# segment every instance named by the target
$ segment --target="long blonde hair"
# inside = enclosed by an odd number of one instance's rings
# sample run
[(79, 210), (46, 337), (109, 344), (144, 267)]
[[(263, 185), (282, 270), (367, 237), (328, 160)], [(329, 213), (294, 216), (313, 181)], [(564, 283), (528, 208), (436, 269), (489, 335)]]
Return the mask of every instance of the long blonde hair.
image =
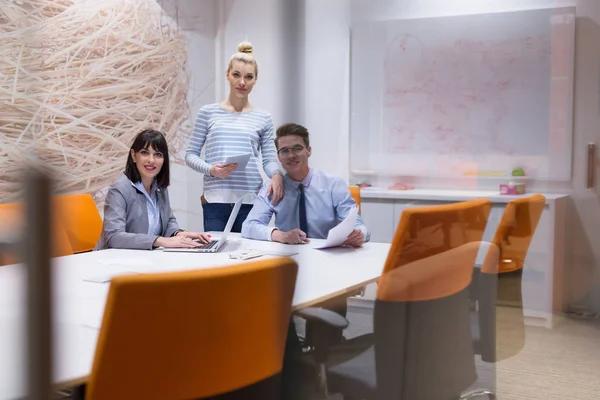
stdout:
[(251, 43), (247, 42), (243, 42), (238, 45), (238, 52), (233, 54), (230, 59), (228, 65), (227, 72), (227, 76), (231, 70), (234, 61), (238, 61), (253, 65), (255, 69), (255, 77), (259, 76), (258, 75), (258, 67), (257, 62), (253, 54), (253, 47)]

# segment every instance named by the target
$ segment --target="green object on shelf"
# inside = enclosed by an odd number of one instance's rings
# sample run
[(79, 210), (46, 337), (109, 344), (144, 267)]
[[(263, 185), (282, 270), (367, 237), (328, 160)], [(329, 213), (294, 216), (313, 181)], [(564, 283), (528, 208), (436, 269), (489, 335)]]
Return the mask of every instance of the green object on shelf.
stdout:
[(512, 171), (511, 175), (514, 176), (525, 176), (525, 173), (523, 169), (521, 168), (514, 168)]

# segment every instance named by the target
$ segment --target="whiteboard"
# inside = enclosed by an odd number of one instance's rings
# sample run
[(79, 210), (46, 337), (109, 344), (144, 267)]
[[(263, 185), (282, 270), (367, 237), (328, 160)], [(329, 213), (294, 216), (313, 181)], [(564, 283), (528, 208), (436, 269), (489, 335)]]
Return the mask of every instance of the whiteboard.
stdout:
[(522, 167), (530, 178), (565, 181), (571, 178), (575, 7), (497, 13), (358, 23), (351, 27), (351, 89), (350, 154), (351, 171), (369, 171), (376, 174), (427, 177), (462, 177), (473, 171), (489, 171), (510, 173), (513, 168)]

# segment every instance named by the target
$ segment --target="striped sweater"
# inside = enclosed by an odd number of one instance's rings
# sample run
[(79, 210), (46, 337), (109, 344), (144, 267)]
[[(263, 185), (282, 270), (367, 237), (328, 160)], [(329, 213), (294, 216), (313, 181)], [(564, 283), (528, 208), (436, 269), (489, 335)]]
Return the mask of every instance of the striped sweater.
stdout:
[[(195, 120), (193, 131), (185, 156), (187, 165), (196, 171), (204, 174), (204, 196), (208, 202), (221, 203), (232, 203), (250, 193), (245, 199), (244, 203), (251, 203), (262, 186), (262, 177), (258, 166), (259, 160), (259, 151), (262, 155), (262, 165), (266, 175), (270, 178), (277, 172), (281, 172), (274, 142), (274, 129), (271, 115), (265, 111), (256, 108), (248, 112), (233, 113), (222, 108), (219, 103), (204, 106), (199, 110)], [(245, 171), (234, 171), (226, 180), (210, 176), (210, 169), (214, 164), (221, 163), (229, 156), (247, 153), (252, 153)], [(201, 158), (201, 152), (204, 147), (205, 153), (205, 159)]]

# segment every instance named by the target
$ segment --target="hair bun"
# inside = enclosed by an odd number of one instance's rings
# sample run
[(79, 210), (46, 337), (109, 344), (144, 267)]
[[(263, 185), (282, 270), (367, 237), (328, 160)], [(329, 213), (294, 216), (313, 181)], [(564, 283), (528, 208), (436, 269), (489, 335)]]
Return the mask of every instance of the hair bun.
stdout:
[(243, 42), (238, 45), (238, 52), (248, 54), (252, 54), (253, 52), (253, 47), (251, 43), (247, 42)]

